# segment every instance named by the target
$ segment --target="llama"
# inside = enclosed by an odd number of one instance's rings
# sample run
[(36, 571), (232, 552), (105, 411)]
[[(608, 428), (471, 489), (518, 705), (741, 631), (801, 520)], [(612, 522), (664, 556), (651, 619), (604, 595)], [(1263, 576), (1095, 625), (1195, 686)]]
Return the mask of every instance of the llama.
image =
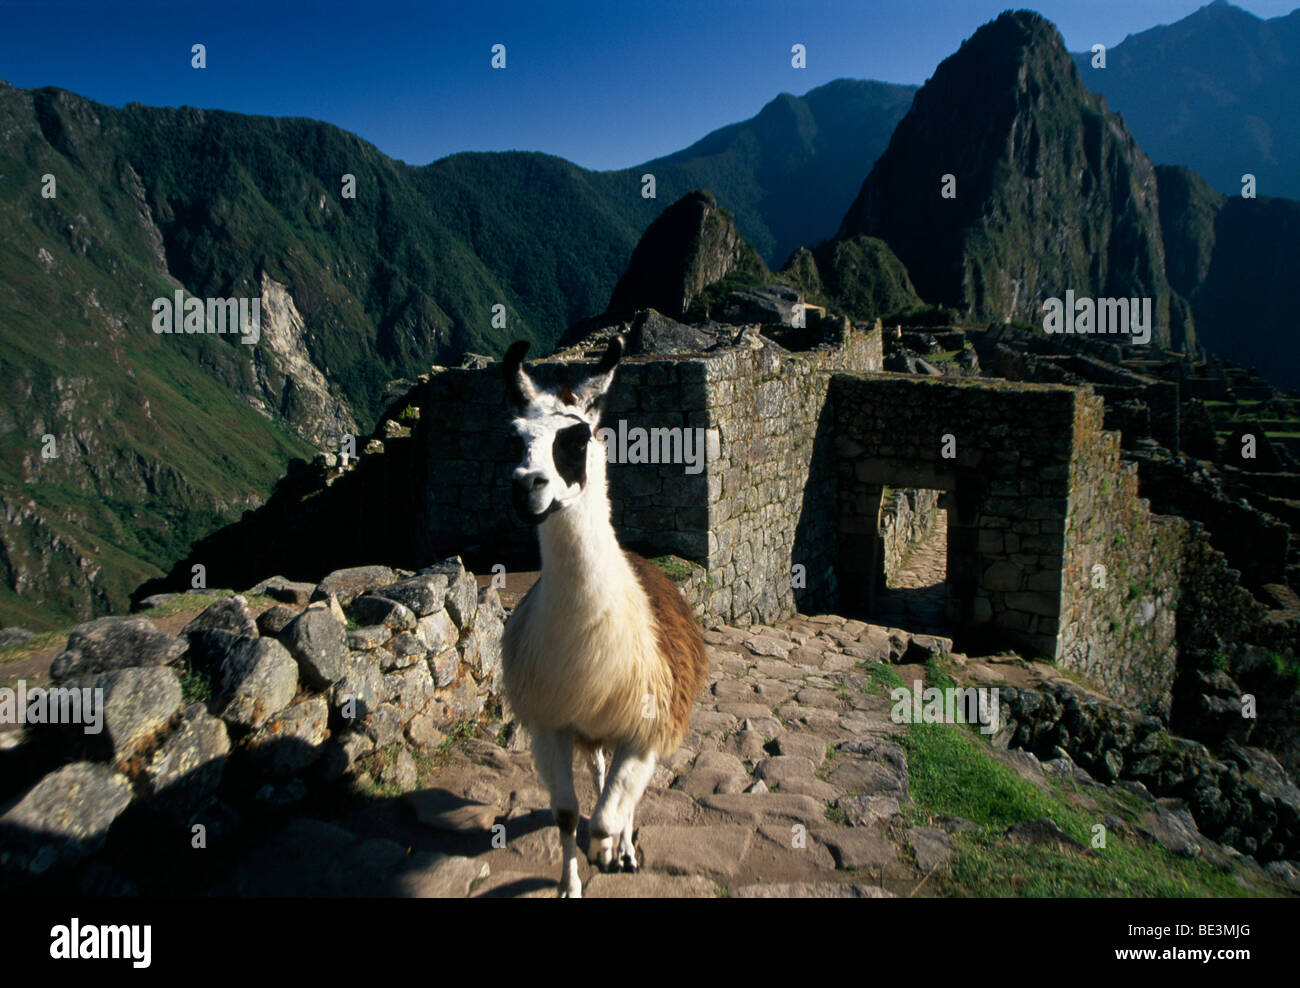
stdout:
[[(504, 360), (507, 391), (517, 414), (512, 428), (521, 446), (512, 478), (513, 506), (522, 521), (537, 528), (541, 554), (540, 578), (509, 616), (502, 644), (505, 695), (518, 720), (530, 730), (536, 767), (547, 788), (563, 849), (559, 897), (581, 897), (576, 837), (579, 811), (573, 775), (574, 747), (588, 755), (599, 799), (590, 819), (590, 858), (602, 869), (638, 870), (633, 840), (633, 815), (659, 760), (672, 755), (686, 733), (693, 701), (707, 680), (708, 664), (701, 632), (682, 594), (658, 568), (619, 546), (609, 516), (605, 443), (596, 436), (604, 403), (624, 342), (616, 335), (592, 373), (578, 387), (539, 390), (522, 365), (528, 342), (512, 344)], [(613, 751), (607, 779), (604, 751)], [(617, 862), (612, 844), (619, 837)]]

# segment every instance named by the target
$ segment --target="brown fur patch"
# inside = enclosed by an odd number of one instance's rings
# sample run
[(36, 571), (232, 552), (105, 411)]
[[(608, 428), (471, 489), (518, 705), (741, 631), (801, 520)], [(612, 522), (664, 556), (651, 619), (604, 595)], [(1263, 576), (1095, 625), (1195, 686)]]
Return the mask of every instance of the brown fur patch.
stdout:
[[(708, 680), (708, 657), (700, 628), (689, 605), (679, 590), (659, 568), (635, 553), (624, 550), (624, 554), (649, 600), (655, 620), (656, 640), (660, 654), (669, 664), (672, 675), (672, 694), (669, 705), (669, 715), (672, 726), (672, 750), (676, 749), (688, 729), (693, 702)], [(672, 751), (660, 753), (666, 758)]]

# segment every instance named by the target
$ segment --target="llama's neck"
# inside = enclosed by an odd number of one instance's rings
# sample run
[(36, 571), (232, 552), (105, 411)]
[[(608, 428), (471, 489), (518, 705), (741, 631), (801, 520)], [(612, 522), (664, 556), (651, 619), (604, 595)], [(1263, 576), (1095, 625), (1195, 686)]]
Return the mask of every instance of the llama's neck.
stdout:
[(610, 509), (604, 476), (592, 477), (577, 501), (548, 518), (539, 528), (543, 589), (557, 603), (563, 600), (582, 601), (588, 605), (606, 600), (612, 602), (626, 594), (629, 583), (635, 583), (635, 577), (618, 543), (610, 519)]

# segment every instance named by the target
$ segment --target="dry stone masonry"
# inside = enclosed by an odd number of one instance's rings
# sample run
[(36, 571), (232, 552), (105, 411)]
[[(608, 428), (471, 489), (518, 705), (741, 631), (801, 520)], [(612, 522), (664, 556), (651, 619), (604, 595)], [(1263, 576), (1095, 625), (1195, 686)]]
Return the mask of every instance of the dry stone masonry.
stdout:
[[(1137, 388), (1118, 396), (1163, 417), (1170, 409), (1167, 383), (1082, 353), (1017, 350), (992, 331), (978, 337), (979, 361), (1010, 375), (1020, 366), (1061, 384), (883, 371), (881, 328), (831, 324), (801, 337), (790, 328), (685, 327), (649, 311), (622, 329), (669, 352), (632, 355), (622, 364), (606, 418), (615, 463), (610, 470), (612, 517), (622, 543), (647, 555), (681, 557), (688, 595), (702, 619), (744, 626), (823, 609), (872, 614), (877, 593), (928, 528), (937, 491), (947, 505), (947, 613), (957, 629), (990, 629), (1029, 654), (1062, 662), (1124, 701), (1161, 714), (1169, 711), (1183, 629), (1213, 618), (1214, 603), (1195, 584), (1207, 571), (1180, 562), (1208, 537), (1240, 563), (1242, 539), (1225, 539), (1225, 532), (1273, 535), (1267, 562), (1251, 568), (1252, 580), (1276, 578), (1287, 563), (1286, 527), (1194, 479), (1165, 478), (1165, 459), (1145, 468), (1164, 507), (1213, 508), (1210, 531), (1153, 512), (1137, 492), (1138, 477), (1097, 388)], [(500, 369), (488, 361), (439, 370), (396, 396), (384, 425), (357, 464), (318, 466), (318, 479), (290, 477), (296, 494), (274, 510), (253, 515), (224, 553), (201, 545), (193, 560), (213, 557), (212, 580), (228, 585), (265, 576), (270, 558), (248, 561), (271, 543), (289, 547), (309, 572), (325, 561), (359, 563), (375, 552), (400, 565), (465, 551), (487, 566), (519, 563), (534, 542), (509, 509), (510, 453)], [(576, 378), (592, 342), (606, 329), (557, 356), (531, 365), (543, 384)], [(945, 348), (975, 358), (957, 331), (935, 331), (921, 341), (939, 357)], [(911, 492), (889, 503), (886, 489)]]
[(416, 775), (411, 750), (431, 749), (499, 703), (504, 611), (494, 588), (481, 588), (455, 557), (414, 572), (371, 565), (332, 573), (315, 586), (272, 577), (248, 591), (248, 597), (278, 600), (254, 618), (245, 595), (221, 596), (175, 635), (162, 632), (148, 616), (100, 619), (75, 628), (50, 669), (54, 687), (103, 690), (103, 731), (86, 734), (81, 724), (30, 726), (18, 766), (29, 778), (0, 817), (0, 882), (21, 885), (56, 868), (84, 861), (100, 849), (118, 817), (139, 828), (172, 824), (233, 838), (241, 820), (304, 801), (318, 788), (373, 768), (383, 782), (409, 787)]

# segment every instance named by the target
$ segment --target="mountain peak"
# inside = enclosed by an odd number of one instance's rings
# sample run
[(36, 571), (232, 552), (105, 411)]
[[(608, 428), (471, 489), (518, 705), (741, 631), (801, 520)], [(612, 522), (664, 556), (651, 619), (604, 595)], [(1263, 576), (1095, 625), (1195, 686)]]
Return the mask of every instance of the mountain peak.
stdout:
[(1243, 16), (1255, 20), (1260, 20), (1258, 16), (1225, 0), (1211, 0), (1213, 1), (1199, 9), (1193, 16), (1200, 14), (1216, 16), (1228, 15)]
[(720, 208), (710, 192), (696, 188), (672, 204), (648, 227), (634, 251), (627, 269), (615, 288), (607, 310), (609, 314), (623, 314), (650, 307), (675, 318), (680, 318), (703, 289), (733, 273), (761, 277), (768, 273), (756, 251), (746, 243), (736, 229), (730, 213)]
[(980, 28), (944, 61), (919, 93), (841, 224), (836, 240), (845, 241), (862, 234), (884, 240), (907, 268), (918, 293), (927, 303), (951, 306), (971, 318), (1037, 320), (1043, 300), (1072, 289), (1079, 295), (1156, 297), (1157, 335), (1168, 332), (1169, 292), (1165, 277), (1153, 168), (1118, 117), (1086, 89), (1057, 29), (1038, 13), (1009, 10)]

